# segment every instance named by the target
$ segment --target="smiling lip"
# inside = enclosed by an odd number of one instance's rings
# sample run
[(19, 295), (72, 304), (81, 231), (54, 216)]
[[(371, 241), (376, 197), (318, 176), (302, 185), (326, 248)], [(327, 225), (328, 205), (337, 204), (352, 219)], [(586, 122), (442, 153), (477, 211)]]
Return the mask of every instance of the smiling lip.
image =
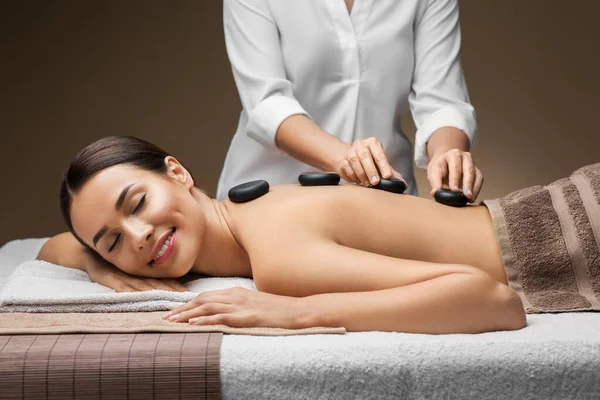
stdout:
[[(150, 264), (158, 264), (162, 263), (173, 253), (175, 245), (176, 238), (177, 232), (173, 229), (162, 236), (160, 240), (157, 243), (152, 253), (153, 257), (150, 262)], [(169, 235), (172, 235), (167, 248), (162, 256), (155, 260), (154, 258), (162, 246)]]

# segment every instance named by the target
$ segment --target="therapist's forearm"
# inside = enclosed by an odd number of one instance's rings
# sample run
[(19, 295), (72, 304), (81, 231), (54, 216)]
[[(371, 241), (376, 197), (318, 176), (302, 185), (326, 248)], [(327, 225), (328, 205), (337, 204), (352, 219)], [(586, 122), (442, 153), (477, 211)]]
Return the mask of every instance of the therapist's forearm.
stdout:
[(280, 126), (276, 135), (276, 143), (277, 147), (284, 151), (292, 157), (307, 164), (324, 171), (336, 171), (336, 163), (340, 162), (351, 146), (324, 131), (309, 118), (300, 114), (288, 117)]
[(441, 151), (445, 151), (453, 149), (458, 149), (464, 151), (469, 151), (470, 147), (470, 141), (467, 135), (460, 129), (453, 127), (442, 127), (433, 133), (427, 144), (427, 152), (430, 159), (437, 153)]

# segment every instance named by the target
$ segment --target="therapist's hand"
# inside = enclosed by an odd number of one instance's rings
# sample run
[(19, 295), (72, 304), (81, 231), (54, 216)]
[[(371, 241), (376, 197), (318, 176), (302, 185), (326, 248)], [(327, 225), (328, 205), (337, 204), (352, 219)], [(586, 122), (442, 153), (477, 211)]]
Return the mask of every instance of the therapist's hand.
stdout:
[(462, 192), (472, 204), (479, 194), (484, 180), (483, 175), (480, 170), (476, 167), (471, 153), (456, 148), (452, 149), (443, 148), (436, 151), (430, 161), (427, 168), (427, 176), (432, 189), (431, 193), (432, 197), (436, 191), (446, 186), (451, 190), (455, 192)]
[(336, 171), (345, 181), (365, 185), (363, 186), (375, 185), (379, 183), (380, 178), (388, 179), (392, 177), (399, 179), (404, 180), (401, 174), (393, 169), (389, 164), (382, 145), (378, 139), (374, 137), (364, 139), (356, 140), (345, 153), (340, 158), (336, 163)]

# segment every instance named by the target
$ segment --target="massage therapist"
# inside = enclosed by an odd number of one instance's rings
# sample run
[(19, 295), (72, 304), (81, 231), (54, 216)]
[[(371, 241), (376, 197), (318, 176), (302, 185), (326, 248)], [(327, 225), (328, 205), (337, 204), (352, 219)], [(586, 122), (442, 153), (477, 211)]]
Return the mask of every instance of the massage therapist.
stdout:
[(319, 170), (337, 172), (344, 180), (365, 185), (378, 183), (380, 178), (403, 178), (408, 185), (407, 193), (418, 194), (412, 167), (412, 145), (400, 128), (400, 117), (410, 108), (417, 128), (414, 155), (417, 167), (426, 168), (432, 194), (444, 184), (452, 190), (462, 192), (473, 202), (481, 190), (483, 178), (470, 153), (476, 134), (475, 110), (470, 103), (460, 60), (460, 26), (457, 0), (224, 0), (224, 26), (227, 51), (243, 108), (237, 130), (230, 145), (218, 185), (217, 199), (225, 199), (231, 187), (251, 180), (264, 179), (273, 184), (297, 182), (297, 176), (303, 172)]

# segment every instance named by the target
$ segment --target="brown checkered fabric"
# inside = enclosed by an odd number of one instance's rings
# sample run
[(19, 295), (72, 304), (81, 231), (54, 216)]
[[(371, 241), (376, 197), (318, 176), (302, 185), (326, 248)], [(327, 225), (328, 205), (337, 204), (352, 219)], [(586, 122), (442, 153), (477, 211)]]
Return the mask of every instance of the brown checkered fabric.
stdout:
[(0, 399), (218, 399), (220, 395), (219, 358), (222, 333), (140, 333), (136, 334), (81, 334), (0, 336)]

